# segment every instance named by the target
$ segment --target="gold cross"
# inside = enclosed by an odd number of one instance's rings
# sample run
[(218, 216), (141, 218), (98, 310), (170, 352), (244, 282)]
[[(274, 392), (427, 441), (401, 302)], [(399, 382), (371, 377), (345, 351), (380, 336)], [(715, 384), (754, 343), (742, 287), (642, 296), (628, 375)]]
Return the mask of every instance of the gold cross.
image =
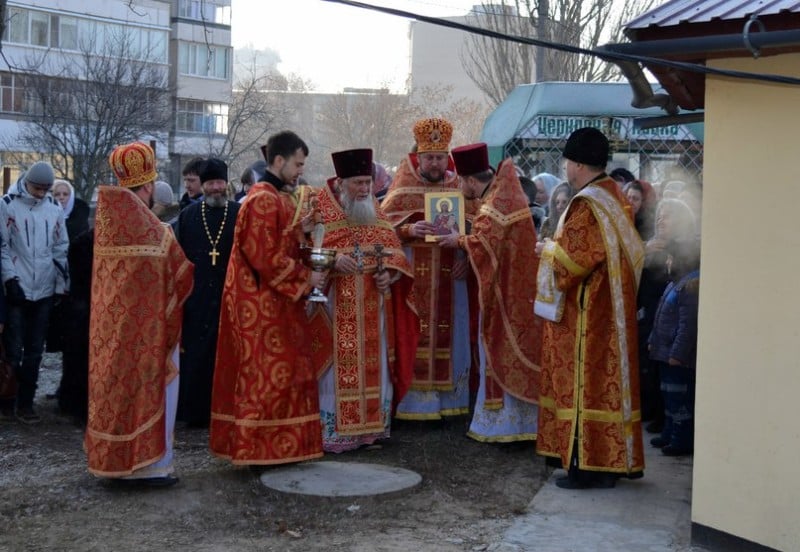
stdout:
[(424, 263), (415, 268), (415, 272), (422, 274), (424, 276), (430, 271), (429, 267), (425, 264)]
[(221, 254), (216, 250), (215, 246), (209, 253), (209, 256), (213, 257), (212, 258), (212, 266), (216, 266), (217, 257)]

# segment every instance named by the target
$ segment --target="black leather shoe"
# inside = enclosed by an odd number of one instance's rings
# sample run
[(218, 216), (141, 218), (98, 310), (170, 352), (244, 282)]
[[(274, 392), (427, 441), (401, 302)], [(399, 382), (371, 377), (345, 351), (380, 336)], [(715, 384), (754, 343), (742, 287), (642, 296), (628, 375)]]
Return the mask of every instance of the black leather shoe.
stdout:
[(676, 447), (672, 445), (665, 445), (661, 450), (662, 454), (666, 456), (685, 456), (693, 454), (693, 449), (682, 448)]
[(661, 433), (663, 429), (663, 423), (659, 421), (652, 421), (645, 426), (645, 430), (649, 433)]
[(585, 483), (579, 480), (569, 478), (568, 476), (564, 476), (556, 479), (556, 486), (563, 489), (584, 489), (589, 488)]
[(166, 475), (168, 476), (160, 477), (146, 478), (141, 480), (145, 486), (152, 487), (168, 487), (173, 486), (179, 482), (179, 477), (171, 475)]
[(563, 489), (579, 490), (592, 488), (601, 489), (614, 488), (618, 477), (614, 474), (606, 473), (589, 473), (583, 472), (576, 478), (571, 478), (568, 476), (562, 477), (556, 480), (556, 486)]
[(606, 473), (598, 473), (592, 477), (592, 487), (604, 489), (609, 488), (614, 488), (616, 484), (618, 477), (616, 474)]
[(651, 439), (650, 443), (653, 447), (660, 448), (667, 446), (669, 444), (668, 440), (665, 439), (659, 436), (658, 436)]

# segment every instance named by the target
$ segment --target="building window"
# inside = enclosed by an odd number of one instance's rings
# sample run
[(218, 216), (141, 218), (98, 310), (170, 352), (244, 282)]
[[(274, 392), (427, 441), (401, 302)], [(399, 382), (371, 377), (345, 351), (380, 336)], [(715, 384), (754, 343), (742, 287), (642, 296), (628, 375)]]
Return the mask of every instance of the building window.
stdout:
[(12, 43), (16, 43), (27, 44), (29, 35), (28, 10), (11, 7), (8, 10), (8, 19), (6, 29), (2, 40)]
[(78, 23), (76, 18), (68, 17), (59, 17), (59, 26), (59, 39), (58, 46), (63, 49), (68, 50), (78, 50)]
[(15, 88), (15, 82), (16, 76), (12, 74), (3, 72), (0, 76), (0, 111), (8, 113), (18, 113), (22, 112), (23, 104), (23, 94), (21, 90)]
[(27, 77), (6, 72), (0, 72), (0, 112), (9, 113), (16, 113), (30, 115), (38, 115), (42, 113), (42, 108), (41, 99), (35, 86), (41, 86), (41, 82), (37, 85)]
[[(86, 51), (100, 55), (112, 53), (122, 46), (116, 42), (125, 41), (124, 48), (133, 58), (148, 62), (167, 63), (167, 54), (168, 31), (111, 23), (105, 23), (87, 19), (48, 14), (43, 12), (10, 7), (7, 25), (2, 38), (5, 42), (61, 49), (69, 51)], [(109, 47), (110, 42), (116, 43)]]
[(212, 0), (180, 0), (178, 8), (178, 16), (183, 18), (213, 23), (230, 26), (231, 22), (231, 8), (228, 2), (216, 2)]
[(228, 118), (228, 105), (226, 104), (204, 102), (199, 100), (178, 99), (177, 102), (177, 131), (208, 134), (227, 134)]
[(155, 61), (166, 62), (167, 60), (167, 32), (155, 30), (149, 30), (149, 58)]
[(181, 74), (212, 78), (225, 79), (229, 78), (230, 56), (230, 49), (219, 46), (209, 46), (205, 44), (181, 42), (179, 46), (179, 70)]
[(46, 47), (50, 46), (49, 41), (49, 22), (50, 18), (47, 14), (40, 12), (30, 12), (30, 18), (31, 22), (30, 26), (31, 32), (31, 38), (30, 43), (35, 46), (41, 46)]

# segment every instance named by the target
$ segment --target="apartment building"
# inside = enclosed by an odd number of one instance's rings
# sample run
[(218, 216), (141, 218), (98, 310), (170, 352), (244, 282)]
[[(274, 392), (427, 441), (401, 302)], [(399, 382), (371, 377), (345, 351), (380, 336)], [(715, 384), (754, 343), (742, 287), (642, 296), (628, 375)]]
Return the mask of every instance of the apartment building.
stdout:
[[(184, 162), (195, 156), (206, 156), (219, 147), (227, 131), (228, 110), (232, 95), (231, 1), (227, 0), (93, 0), (9, 0), (6, 4), (2, 42), (4, 56), (0, 61), (0, 162), (12, 172), (12, 178), (34, 160), (54, 152), (38, 151), (22, 139), (23, 130), (42, 112), (41, 98), (31, 90), (30, 74), (34, 72), (51, 80), (47, 85), (65, 87), (65, 81), (77, 79), (70, 70), (88, 51), (100, 57), (116, 50), (120, 58), (118, 66), (133, 61), (163, 75), (160, 83), (167, 101), (153, 104), (152, 109), (168, 110), (169, 122), (154, 133), (136, 136), (155, 145), (159, 163), (160, 177), (170, 183), (176, 191), (180, 190), (180, 171)], [(111, 50), (110, 43), (118, 47), (123, 36), (125, 48)], [(146, 104), (151, 99), (144, 92), (140, 101)]]

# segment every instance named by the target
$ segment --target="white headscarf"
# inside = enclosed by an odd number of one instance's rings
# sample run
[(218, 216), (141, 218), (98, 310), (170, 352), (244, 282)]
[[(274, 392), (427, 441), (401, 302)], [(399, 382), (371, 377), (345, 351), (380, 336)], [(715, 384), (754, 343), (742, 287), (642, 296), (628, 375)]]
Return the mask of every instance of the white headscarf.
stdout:
[(53, 192), (57, 186), (62, 185), (67, 185), (69, 192), (69, 198), (67, 202), (66, 206), (63, 207), (65, 219), (69, 217), (74, 207), (75, 199), (75, 193), (74, 188), (69, 181), (62, 179), (55, 179), (52, 190)]

